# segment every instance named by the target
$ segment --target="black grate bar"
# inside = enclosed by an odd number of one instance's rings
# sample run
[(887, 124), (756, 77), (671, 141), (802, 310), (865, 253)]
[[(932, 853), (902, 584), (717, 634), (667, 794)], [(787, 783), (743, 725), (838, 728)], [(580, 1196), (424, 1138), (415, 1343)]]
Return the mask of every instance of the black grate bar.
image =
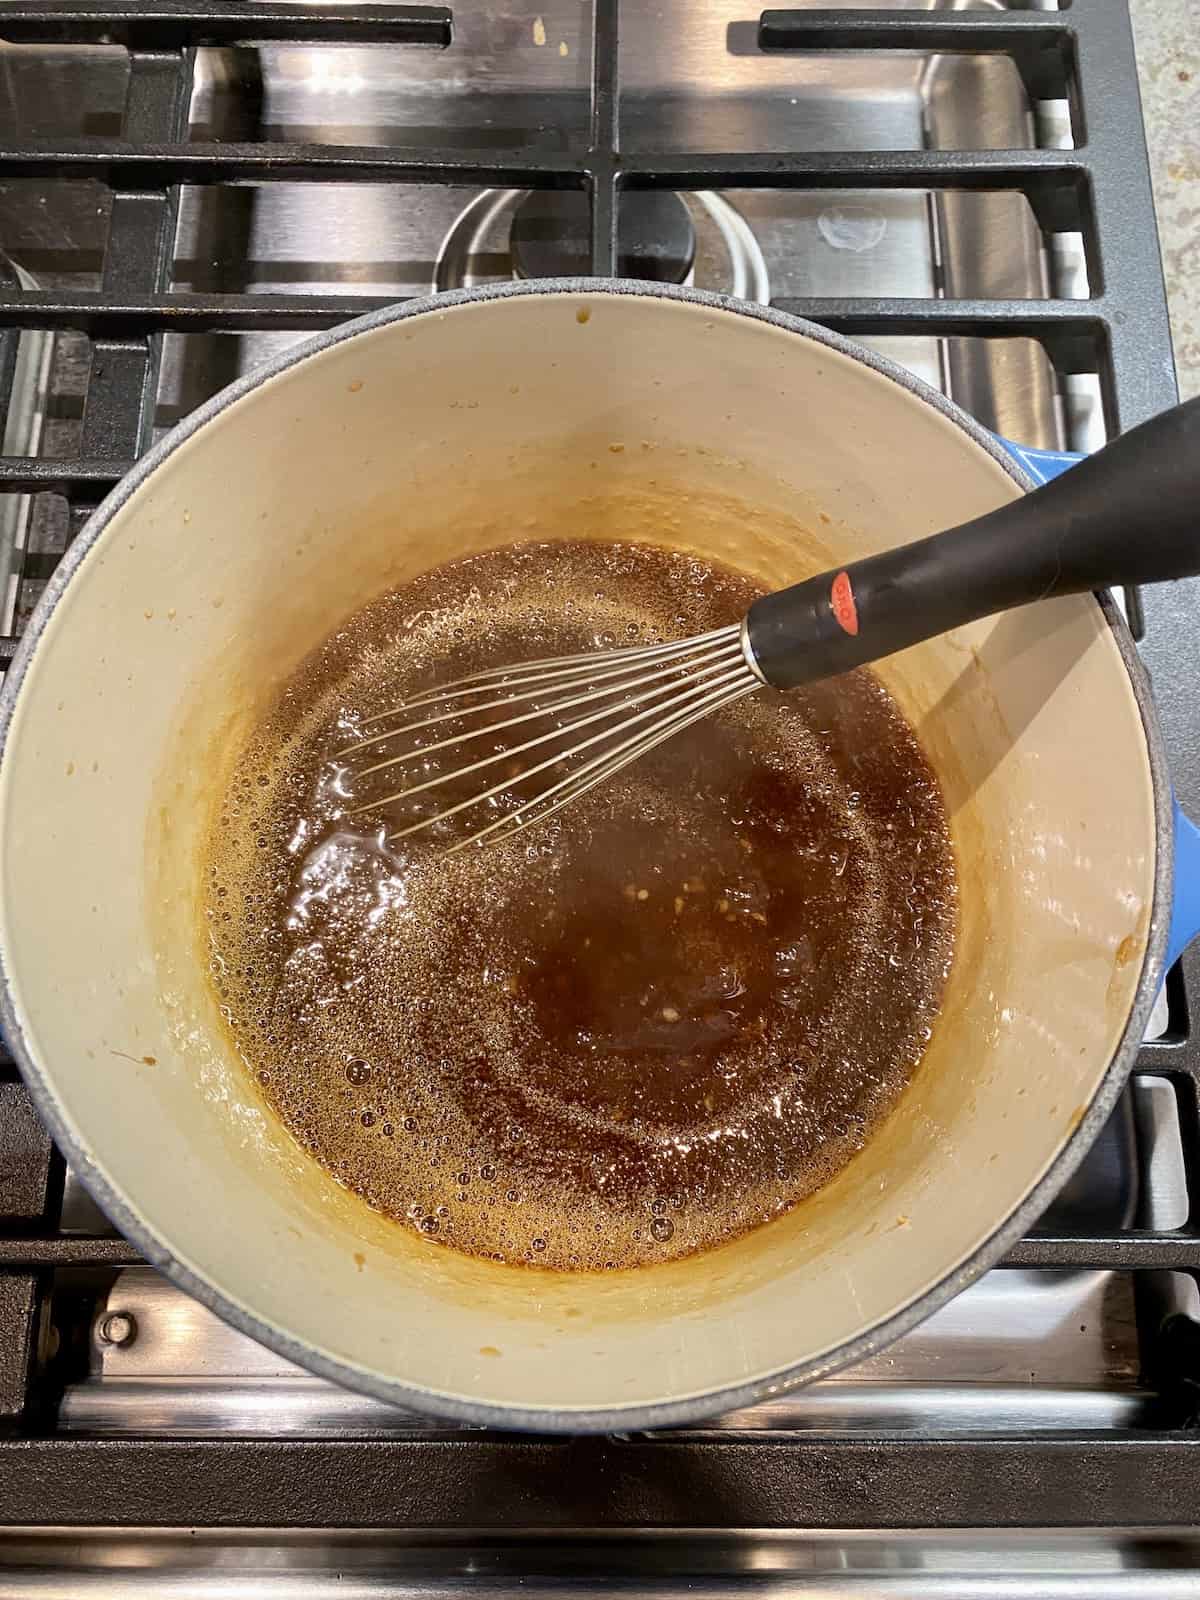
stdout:
[[(1030, 1235), (1013, 1246), (1000, 1265), (1010, 1268), (1054, 1270), (1175, 1270), (1200, 1274), (1200, 1236), (1189, 1232), (1135, 1230), (1102, 1235)], [(112, 1267), (145, 1264), (138, 1249), (120, 1237), (30, 1235), (0, 1238), (0, 1271), (76, 1267)]]
[(814, 190), (852, 188), (990, 191), (1009, 190), (1025, 193), (1043, 233), (1084, 230), (1089, 213), (1090, 167), (1076, 152), (1037, 148), (1016, 150), (946, 150), (828, 151), (797, 153), (700, 153), (632, 154), (622, 158), (622, 180), (627, 186), (677, 189), (720, 188), (760, 188)]
[(13, 1269), (41, 1270), (66, 1267), (111, 1268), (144, 1265), (145, 1259), (137, 1248), (120, 1237), (96, 1237), (79, 1235), (35, 1236), (0, 1236), (0, 1274)]
[[(0, 294), (0, 327), (70, 329), (105, 338), (135, 337), (148, 328), (180, 333), (305, 330), (329, 328), (374, 310), (402, 303), (405, 297), (385, 296), (179, 293), (157, 294), (81, 294), (38, 291)], [(929, 300), (895, 297), (782, 297), (772, 302), (775, 308), (851, 333), (927, 334), (996, 337), (1025, 335), (1066, 345), (1075, 340), (1081, 360), (1080, 370), (1095, 371), (1095, 358), (1120, 314), (1103, 301), (1047, 300)]]
[(18, 146), (0, 147), (0, 177), (91, 178), (120, 187), (161, 188), (176, 184), (336, 181), (472, 184), (501, 187), (584, 187), (588, 179), (580, 161), (565, 153), (512, 151), (500, 156), (494, 148), (476, 150), (252, 142), (197, 142), (185, 144), (145, 141), (135, 146), (122, 141), (82, 139), (76, 142), (29, 139)]
[(1173, 1270), (1200, 1272), (1200, 1236), (1190, 1232), (1155, 1232), (1147, 1230), (1132, 1230), (1110, 1234), (1030, 1235), (1013, 1246), (1002, 1264), (1007, 1267), (1082, 1270)]
[(1032, 99), (1063, 98), (1073, 80), (1077, 12), (1001, 11), (966, 11), (934, 16), (890, 10), (836, 11), (769, 10), (762, 13), (758, 31), (759, 48), (767, 52), (791, 51), (908, 50), (927, 52), (1006, 55), (1012, 58)]
[(1044, 180), (1080, 187), (1086, 185), (1089, 167), (1078, 151), (1032, 148), (1028, 149), (839, 151), (791, 152), (631, 153), (622, 158), (623, 171), (630, 182), (659, 187), (693, 187), (716, 186), (840, 187), (850, 178), (885, 187), (959, 186), (1016, 189)]
[(0, 491), (28, 492), (49, 491), (70, 495), (75, 491), (91, 489), (103, 492), (112, 487), (134, 464), (132, 457), (112, 459), (100, 458), (66, 458), (59, 460), (36, 458), (11, 457), (0, 459)]
[[(138, 455), (150, 440), (161, 351), (161, 336), (146, 330), (123, 339), (99, 340), (94, 347), (83, 422), (82, 455), (108, 458)], [(113, 198), (103, 286), (109, 293), (161, 291), (169, 282), (178, 210), (178, 191), (118, 192)], [(131, 141), (147, 137), (177, 139), (187, 134), (194, 53), (158, 52), (132, 56), (125, 112), (125, 135)]]
[[(8, 401), (12, 391), (18, 351), (18, 339), (8, 330), (0, 333), (0, 418), (6, 417)], [(0, 252), (0, 293), (20, 288), (20, 281), (7, 258)]]
[(2, 1082), (0, 1086), (0, 1149), (4, 1152), (0, 1165), (0, 1228), (33, 1231), (38, 1229), (46, 1213), (50, 1188), (51, 1144), (50, 1137), (35, 1110), (26, 1085), (18, 1082)]
[(835, 331), (856, 337), (880, 334), (946, 337), (1033, 338), (1043, 345), (1060, 373), (1093, 373), (1105, 363), (1111, 340), (1111, 323), (1122, 314), (1105, 300), (929, 300), (892, 297), (784, 298), (773, 300), (773, 307), (822, 324)]
[(243, 294), (177, 292), (163, 293), (74, 293), (20, 290), (0, 293), (0, 327), (68, 329), (106, 338), (135, 337), (148, 330), (184, 333), (209, 332), (278, 331), (329, 328), (374, 310), (404, 302), (402, 296)]
[[(262, 142), (197, 142), (175, 145), (86, 138), (70, 141), (32, 138), (0, 149), (0, 169), (7, 177), (68, 176), (146, 182), (205, 182), (356, 179), (427, 181), (489, 179), (508, 173), (516, 179), (559, 178), (567, 186), (581, 186), (588, 163), (562, 152), (513, 150), (499, 158), (494, 148), (367, 146)], [(1079, 187), (1087, 183), (1088, 164), (1076, 151), (1033, 148), (1012, 150), (921, 150), (784, 152), (628, 153), (620, 158), (624, 180), (643, 187), (840, 187), (850, 178), (887, 187), (956, 186), (1013, 189), (1044, 181)]]
[(1183, 1433), (1087, 1434), (978, 1438), (947, 1436), (814, 1437), (800, 1434), (715, 1435), (698, 1430), (667, 1437), (548, 1439), (422, 1430), (419, 1437), (345, 1440), (219, 1439), (33, 1439), (0, 1443), (0, 1524), (15, 1525), (384, 1528), (517, 1530), (863, 1528), (1193, 1527), (1200, 1522), (1200, 1437)]
[(1140, 1048), (1135, 1071), (1153, 1075), (1185, 1074), (1189, 1071), (1188, 1064), (1189, 1057), (1183, 1039), (1169, 1037), (1144, 1042)]
[(617, 269), (617, 175), (619, 128), (618, 122), (619, 0), (594, 0), (592, 83), (591, 98), (591, 136), (589, 158), (591, 217), (591, 266), (594, 276), (613, 277)]
[[(149, 328), (182, 333), (318, 329), (331, 327), (371, 311), (402, 303), (404, 296), (254, 294), (178, 292), (154, 294), (100, 294), (51, 291), (0, 292), (0, 327), (70, 329), (101, 337), (133, 337)], [(782, 297), (773, 301), (774, 308), (857, 333), (878, 332), (976, 336), (1030, 333), (1038, 337), (1061, 331), (1093, 342), (1103, 339), (1119, 313), (1104, 300), (926, 299), (866, 296), (862, 297)]]
[(1046, 232), (1081, 230), (1088, 216), (1089, 168), (1076, 152), (1040, 149), (1012, 150), (823, 151), (810, 153), (614, 154), (593, 150), (584, 162), (558, 152), (513, 151), (501, 156), (489, 149), (214, 142), (181, 144), (83, 139), (76, 141), (34, 140), (0, 148), (0, 180), (31, 177), (90, 178), (117, 187), (161, 188), (176, 184), (348, 181), (388, 183), (435, 183), (520, 188), (590, 187), (598, 198), (612, 185), (647, 188), (699, 189), (738, 187), (820, 189), (836, 188), (1014, 190), (1025, 193)]
[(11, 1426), (19, 1421), (25, 1412), (29, 1390), (29, 1376), (34, 1350), (39, 1310), (38, 1284), (32, 1274), (0, 1273), (0, 1323), (4, 1336), (0, 1341), (0, 1426)]
[(158, 50), (200, 46), (222, 46), (273, 41), (298, 42), (409, 44), (445, 48), (452, 43), (452, 13), (447, 7), (386, 4), (286, 4), (271, 0), (199, 0), (155, 0), (148, 4), (109, 5), (108, 0), (78, 0), (73, 4), (61, 4), (54, 0), (7, 0), (0, 18), (0, 35), (10, 43), (113, 43), (135, 50)]

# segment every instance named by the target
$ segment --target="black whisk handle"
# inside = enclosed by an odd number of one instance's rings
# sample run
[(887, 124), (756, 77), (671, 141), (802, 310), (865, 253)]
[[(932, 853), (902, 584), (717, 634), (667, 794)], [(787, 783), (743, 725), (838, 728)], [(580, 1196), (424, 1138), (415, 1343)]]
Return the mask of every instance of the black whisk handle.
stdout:
[(746, 618), (746, 640), (763, 677), (776, 688), (789, 688), (870, 662), (987, 615), (1045, 598), (1131, 584), (1152, 583), (1200, 574), (1200, 399), (1194, 399), (1140, 425), (1047, 485), (970, 522), (814, 578), (754, 602)]

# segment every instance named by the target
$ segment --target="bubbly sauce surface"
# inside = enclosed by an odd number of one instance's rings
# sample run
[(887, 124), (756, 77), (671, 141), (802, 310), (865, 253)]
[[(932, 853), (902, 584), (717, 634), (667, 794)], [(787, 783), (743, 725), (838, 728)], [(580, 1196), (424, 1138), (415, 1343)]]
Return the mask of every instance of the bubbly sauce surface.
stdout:
[[(758, 591), (745, 577), (694, 558), (641, 546), (575, 543), (506, 548), (445, 565), (349, 618), (297, 671), (255, 733), (214, 826), (204, 904), (213, 984), (238, 1048), (278, 1118), (338, 1182), (429, 1240), (500, 1260), (566, 1270), (631, 1267), (704, 1250), (773, 1218), (829, 1179), (865, 1143), (907, 1083), (930, 1035), (954, 947), (954, 862), (939, 788), (915, 736), (878, 680), (866, 670), (784, 696), (765, 690), (692, 727), (544, 823), (492, 848), (445, 856), (467, 816), (388, 844), (384, 835), (444, 805), (453, 788), (382, 806), (394, 770), (364, 777), (366, 721), (406, 697), (472, 670), (578, 650), (688, 636), (738, 620)], [(453, 751), (425, 756), (420, 777), (437, 776)], [(497, 815), (528, 794), (515, 785), (494, 797)]]

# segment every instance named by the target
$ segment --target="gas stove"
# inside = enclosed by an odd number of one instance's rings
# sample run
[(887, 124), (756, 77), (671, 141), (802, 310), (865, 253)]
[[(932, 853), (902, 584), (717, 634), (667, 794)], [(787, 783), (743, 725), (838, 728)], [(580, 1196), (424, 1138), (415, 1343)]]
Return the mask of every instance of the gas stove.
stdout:
[[(437, 7), (246, 0), (6, 0), (0, 20), (0, 665), (7, 661), (37, 595), (90, 509), (155, 437), (240, 373), (310, 332), (400, 298), (511, 277), (593, 272), (692, 282), (808, 315), (885, 351), (1007, 437), (1047, 449), (1091, 449), (1176, 397), (1126, 1), (815, 8), (749, 13), (718, 0)], [(814, 1386), (684, 1432), (563, 1443), (448, 1428), (336, 1389), (253, 1345), (137, 1260), (54, 1152), (8, 1059), (0, 1061), (0, 1592), (123, 1594), (170, 1583), (186, 1594), (387, 1593), (465, 1585), (688, 1588), (776, 1585), (814, 1594), (1194, 1594), (1200, 1526), (1200, 1273), (1197, 956), (1173, 970), (1131, 1084), (1080, 1173), (1010, 1259), (881, 1356)], [(1182, 583), (1127, 603), (1155, 682), (1181, 798), (1200, 811), (1199, 586)]]

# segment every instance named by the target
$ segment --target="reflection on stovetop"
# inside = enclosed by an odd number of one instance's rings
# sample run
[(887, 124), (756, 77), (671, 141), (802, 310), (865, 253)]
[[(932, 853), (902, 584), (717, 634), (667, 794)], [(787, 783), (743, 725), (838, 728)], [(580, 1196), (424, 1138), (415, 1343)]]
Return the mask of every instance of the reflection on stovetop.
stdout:
[(603, 1534), (581, 1531), (566, 1534), (517, 1526), (501, 1536), (476, 1530), (316, 1529), (289, 1536), (277, 1530), (133, 1529), (25, 1529), (0, 1545), (5, 1596), (71, 1600), (85, 1593), (120, 1600), (136, 1594), (177, 1595), (196, 1600), (259, 1596), (276, 1600), (460, 1594), (485, 1588), (490, 1600), (523, 1600), (533, 1589), (547, 1600), (588, 1600), (614, 1592), (653, 1593), (657, 1600), (722, 1600), (745, 1585), (766, 1596), (885, 1597), (889, 1600), (1043, 1600), (1087, 1595), (1087, 1600), (1193, 1600), (1197, 1584), (1186, 1576), (1200, 1564), (1200, 1535), (1193, 1530), (1150, 1531), (1098, 1530), (741, 1530), (729, 1532), (638, 1528)]
[[(716, 1418), (706, 1426), (729, 1430), (800, 1430), (824, 1434), (888, 1432), (952, 1434), (960, 1431), (1017, 1432), (1139, 1426), (1150, 1414), (1153, 1399), (1138, 1383), (1132, 1296), (1127, 1276), (1103, 1273), (1034, 1273), (995, 1270), (880, 1356), (786, 1396)], [(305, 1373), (248, 1340), (147, 1267), (120, 1272), (91, 1319), (90, 1371), (66, 1387), (57, 1418), (61, 1430), (88, 1434), (292, 1436), (380, 1436), (441, 1429), (438, 1422), (361, 1397)]]

